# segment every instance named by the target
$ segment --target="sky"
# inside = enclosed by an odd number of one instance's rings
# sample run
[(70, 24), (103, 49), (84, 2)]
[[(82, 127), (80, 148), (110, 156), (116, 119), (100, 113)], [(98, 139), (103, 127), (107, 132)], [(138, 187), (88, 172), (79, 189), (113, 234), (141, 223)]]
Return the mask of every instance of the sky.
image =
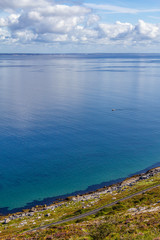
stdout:
[(0, 0), (0, 53), (94, 53), (98, 52), (107, 53), (125, 53), (129, 52), (138, 53), (160, 53), (160, 0), (154, 0), (72, 0)]

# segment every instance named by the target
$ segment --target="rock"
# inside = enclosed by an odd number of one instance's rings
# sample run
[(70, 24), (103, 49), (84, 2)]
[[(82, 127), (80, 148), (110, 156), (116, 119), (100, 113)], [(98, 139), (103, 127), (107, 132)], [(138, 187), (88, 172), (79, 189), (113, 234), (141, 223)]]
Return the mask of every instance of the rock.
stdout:
[(138, 179), (142, 180), (147, 179), (147, 176), (143, 175), (145, 176), (142, 176)]
[[(54, 210), (55, 208), (55, 206), (53, 206), (49, 209)], [(68, 206), (67, 204), (66, 206)]]
[(27, 222), (25, 221), (24, 221), (19, 224), (23, 226), (27, 224)]
[(5, 219), (4, 220), (4, 224), (6, 224), (10, 222), (10, 220), (11, 219), (7, 218)]
[(52, 214), (48, 213), (44, 215), (46, 216), (44, 217), (48, 217)]
[(31, 212), (35, 212), (36, 210), (37, 209), (33, 207), (28, 211)]
[(76, 197), (71, 197), (73, 198), (70, 200), (75, 201), (77, 200)]
[(138, 211), (142, 211), (146, 210), (146, 207), (138, 207), (137, 211), (138, 209)]
[(128, 209), (128, 212), (136, 212), (137, 210), (137, 208), (132, 208)]
[(44, 207), (43, 210), (48, 210), (48, 208), (46, 207)]
[(27, 215), (31, 217), (32, 215), (33, 217), (34, 213), (28, 213)]

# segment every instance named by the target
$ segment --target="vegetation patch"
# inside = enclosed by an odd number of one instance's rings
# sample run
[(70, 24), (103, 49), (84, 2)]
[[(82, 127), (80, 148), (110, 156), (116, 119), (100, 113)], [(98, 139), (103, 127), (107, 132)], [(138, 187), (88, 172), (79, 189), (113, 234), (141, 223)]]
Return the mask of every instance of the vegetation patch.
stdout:
[[(26, 210), (22, 213), (18, 213), (14, 215), (0, 216), (0, 240), (39, 239), (55, 239), (72, 240), (76, 239), (85, 240), (118, 239), (156, 240), (160, 239), (160, 187), (156, 187), (144, 193), (122, 201), (117, 201), (132, 194), (153, 186), (160, 184), (160, 173), (157, 173), (149, 178), (138, 181), (131, 185), (127, 185), (120, 188), (115, 185), (108, 190), (104, 188), (99, 191), (81, 197), (77, 199), (73, 197), (65, 201), (48, 206), (38, 206), (31, 210)], [(116, 202), (118, 202), (112, 206), (104, 208), (94, 214), (59, 225), (51, 226), (45, 229), (39, 229), (38, 231), (30, 232), (26, 232), (29, 230), (65, 219), (72, 217), (77, 216), (103, 206), (109, 203)]]

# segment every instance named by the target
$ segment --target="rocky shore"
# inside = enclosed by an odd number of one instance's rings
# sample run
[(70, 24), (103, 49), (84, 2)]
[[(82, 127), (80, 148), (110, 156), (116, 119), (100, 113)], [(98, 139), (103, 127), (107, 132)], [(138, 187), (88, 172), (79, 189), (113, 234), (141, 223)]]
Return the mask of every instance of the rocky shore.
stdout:
[[(33, 214), (41, 213), (47, 210), (51, 210), (54, 211), (55, 209), (60, 207), (64, 205), (68, 207), (71, 201), (76, 203), (77, 202), (82, 202), (82, 203), (88, 200), (91, 200), (90, 204), (94, 203), (99, 200), (100, 196), (107, 193), (112, 194), (114, 197), (114, 191), (125, 191), (125, 189), (131, 186), (140, 181), (151, 178), (152, 177), (158, 173), (160, 173), (160, 167), (158, 167), (148, 171), (145, 173), (139, 174), (126, 179), (123, 181), (119, 183), (106, 187), (104, 187), (93, 192), (90, 192), (86, 194), (68, 197), (64, 200), (60, 202), (51, 204), (53, 205), (48, 206), (46, 205), (33, 207), (30, 209), (26, 209), (19, 213), (14, 214), (10, 214), (0, 221), (0, 223), (6, 224), (13, 220), (17, 219), (21, 219), (25, 217), (32, 217), (35, 215)], [(49, 212), (48, 215), (46, 213), (46, 217), (49, 217)], [(86, 207), (90, 207), (88, 206), (84, 206), (84, 208)], [(22, 222), (25, 226), (25, 221), (24, 223)]]
[[(160, 167), (158, 167), (153, 169), (152, 169), (146, 172), (147, 173), (142, 173), (131, 177), (126, 179), (120, 183), (114, 184), (110, 186), (99, 189), (98, 189), (94, 192), (89, 193), (81, 196), (77, 195), (79, 196), (70, 197), (68, 198), (74, 201), (80, 201), (99, 198), (99, 197), (101, 194), (112, 193), (115, 191), (122, 190), (123, 192), (125, 189), (125, 187), (132, 186), (137, 182), (140, 181), (151, 178), (152, 177), (158, 173), (160, 173)], [(123, 190), (122, 189), (123, 187)]]

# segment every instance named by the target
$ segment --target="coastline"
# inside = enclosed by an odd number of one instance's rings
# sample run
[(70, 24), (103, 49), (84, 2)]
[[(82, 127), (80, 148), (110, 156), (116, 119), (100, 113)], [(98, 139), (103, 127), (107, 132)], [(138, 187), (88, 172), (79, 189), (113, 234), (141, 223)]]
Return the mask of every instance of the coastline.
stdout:
[(155, 164), (154, 164), (149, 167), (142, 170), (129, 175), (127, 177), (123, 178), (121, 178), (106, 182), (103, 182), (99, 184), (88, 186), (89, 187), (84, 190), (78, 191), (72, 193), (54, 197), (46, 198), (41, 201), (34, 200), (33, 202), (29, 203), (22, 207), (9, 210), (8, 210), (7, 206), (6, 208), (0, 208), (0, 215), (7, 216), (7, 215), (22, 212), (23, 210), (27, 210), (29, 211), (34, 208), (38, 207), (43, 208), (45, 204), (45, 207), (49, 207), (54, 204), (71, 199), (75, 199), (80, 196), (85, 196), (99, 192), (101, 192), (109, 188), (117, 187), (121, 186), (124, 182), (128, 182), (129, 180), (129, 184), (132, 184), (132, 179), (138, 181), (142, 179), (143, 181), (143, 177), (149, 173), (157, 169), (158, 169), (158, 172), (160, 172), (160, 162), (159, 162)]
[[(130, 226), (132, 231), (129, 234), (132, 234), (134, 240), (135, 234), (132, 226), (134, 226), (134, 229), (139, 229), (137, 236), (142, 236), (142, 232), (146, 236), (153, 236), (152, 231), (154, 225), (156, 231), (154, 236), (159, 238), (159, 233), (160, 195), (160, 167), (150, 169), (146, 173), (138, 174), (126, 179), (123, 181), (87, 194), (74, 196), (68, 198), (60, 202), (55, 203), (49, 206), (45, 205), (38, 206), (18, 212), (15, 214), (10, 214), (7, 216), (0, 216), (0, 235), (2, 239), (23, 239), (34, 238), (43, 239), (49, 236), (53, 239), (59, 239), (60, 235), (64, 240), (64, 237), (75, 237), (78, 239), (83, 236), (87, 237), (92, 236), (94, 228), (98, 230), (97, 227), (103, 223), (110, 224), (112, 219), (114, 219), (114, 229), (115, 233), (121, 234), (121, 230), (126, 233), (125, 238), (128, 239), (128, 227), (130, 222), (136, 224)], [(142, 222), (146, 227), (142, 230)], [(109, 239), (113, 238), (112, 234)], [(111, 227), (111, 235), (113, 231)], [(120, 227), (125, 227), (124, 230)]]

